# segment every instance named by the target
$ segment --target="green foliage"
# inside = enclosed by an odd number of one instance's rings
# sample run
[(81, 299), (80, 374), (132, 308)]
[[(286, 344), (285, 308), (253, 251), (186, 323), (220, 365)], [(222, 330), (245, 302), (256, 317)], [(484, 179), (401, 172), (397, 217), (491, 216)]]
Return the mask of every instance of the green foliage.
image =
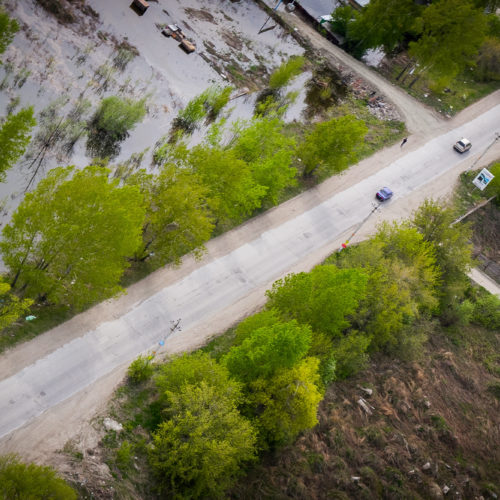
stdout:
[(226, 367), (219, 364), (208, 354), (199, 351), (191, 354), (184, 354), (173, 359), (161, 367), (159, 375), (156, 378), (156, 385), (160, 395), (160, 399), (164, 405), (168, 405), (168, 398), (167, 393), (180, 393), (186, 385), (193, 386), (198, 386), (203, 382), (213, 387), (219, 388), (219, 391), (224, 391), (231, 399), (239, 402), (241, 395), (241, 385), (229, 378), (229, 373)]
[(410, 55), (416, 59), (424, 70), (432, 75), (449, 80), (455, 76), (466, 67), (477, 53), (479, 48), (484, 41), (487, 30), (487, 19), (482, 9), (476, 9), (472, 3), (462, 0), (441, 0), (431, 4), (423, 11), (420, 25), (418, 30), (420, 34), (418, 41), (410, 42)]
[(209, 119), (214, 120), (220, 113), (229, 101), (230, 96), (233, 89), (230, 85), (222, 88), (218, 86), (212, 86), (199, 95), (189, 101), (185, 108), (180, 111), (173, 124), (174, 128), (190, 134), (196, 129), (199, 123), (208, 115)]
[(423, 314), (433, 311), (437, 304), (436, 295), (436, 287), (440, 284), (439, 271), (436, 267), (435, 254), (432, 244), (426, 241), (415, 229), (404, 224), (400, 225), (383, 224), (374, 238), (337, 254), (334, 261), (342, 268), (362, 268), (368, 277), (365, 297), (361, 300), (359, 309), (353, 319), (354, 326), (372, 338), (371, 349), (382, 349), (393, 348), (401, 342), (408, 326)]
[(223, 225), (239, 223), (261, 205), (261, 201), (267, 191), (266, 187), (259, 185), (253, 177), (250, 166), (242, 160), (238, 159), (235, 152), (231, 150), (218, 148), (211, 148), (201, 145), (192, 149), (189, 155), (189, 166), (194, 174), (198, 175), (202, 183), (208, 188), (208, 204), (218, 223)]
[(283, 444), (291, 442), (296, 438), (299, 433), (315, 426), (317, 422), (317, 407), (323, 396), (318, 388), (320, 381), (318, 369), (320, 360), (309, 356), (290, 369), (281, 369), (270, 379), (260, 378), (250, 383), (250, 393), (248, 397), (248, 403), (255, 413), (255, 421), (263, 439), (271, 445)]
[(236, 408), (236, 402), (231, 396), (206, 382), (202, 381), (199, 385), (183, 385), (178, 392), (167, 392), (168, 408), (166, 412), (168, 420), (161, 424), (153, 436), (153, 447), (150, 453), (150, 462), (164, 488), (166, 494), (187, 498), (220, 498), (238, 474), (242, 464), (255, 458), (256, 434), (250, 423), (240, 415)]
[(51, 468), (32, 464), (27, 465), (23, 463), (14, 455), (5, 455), (0, 457), (0, 500), (24, 499), (28, 500), (43, 500), (47, 499), (56, 500), (77, 500), (77, 493), (62, 479), (57, 476), (55, 471)]
[(179, 111), (178, 115), (173, 122), (174, 128), (182, 130), (187, 133), (191, 133), (195, 130), (199, 123), (206, 115), (207, 111), (205, 107), (206, 96), (202, 94), (189, 101), (185, 108)]
[(253, 179), (260, 185), (266, 187), (267, 191), (264, 200), (274, 204), (278, 202), (279, 196), (285, 188), (296, 185), (296, 171), (291, 164), (295, 151), (295, 139), (284, 134), (284, 121), (276, 118), (257, 118), (239, 128), (231, 146), (237, 157), (248, 164), (252, 172)]
[(474, 310), (472, 316), (472, 321), (485, 327), (493, 331), (500, 331), (500, 299), (494, 295), (490, 294), (486, 294), (479, 298), (474, 305)]
[(145, 214), (142, 197), (137, 188), (130, 186), (119, 187), (118, 180), (108, 180), (108, 170), (100, 167), (90, 166), (81, 171), (75, 171), (74, 167), (52, 169), (34, 191), (27, 194), (13, 215), (10, 223), (4, 227), (0, 248), (12, 282), (12, 289), (21, 291), (24, 295), (58, 304), (69, 304), (77, 308), (101, 299), (106, 298), (120, 290), (119, 281), (128, 263), (126, 258), (134, 254), (141, 241), (141, 231)]
[(476, 66), (474, 77), (477, 81), (483, 82), (494, 81), (500, 81), (500, 39), (491, 37), (486, 39), (480, 48), (475, 62)]
[(311, 342), (311, 331), (308, 326), (300, 325), (295, 321), (285, 323), (276, 323), (272, 326), (260, 328), (252, 332), (240, 345), (233, 347), (223, 361), (231, 373), (235, 378), (247, 383), (260, 377), (269, 378), (278, 370), (284, 368), (292, 368), (299, 360), (303, 358), (309, 349)]
[(275, 323), (279, 323), (281, 320), (279, 311), (269, 308), (246, 318), (237, 325), (235, 333), (235, 345), (239, 345), (255, 331), (262, 328), (271, 328)]
[(233, 90), (232, 86), (228, 86), (221, 88), (217, 86), (213, 86), (205, 91), (205, 102), (204, 104), (207, 110), (208, 115), (211, 119), (215, 119), (220, 113), (224, 107), (228, 104), (230, 96)]
[(465, 276), (472, 266), (472, 246), (470, 242), (471, 230), (467, 224), (457, 224), (451, 225), (456, 216), (451, 208), (446, 208), (431, 200), (427, 200), (413, 213), (410, 225), (416, 228), (423, 237), (425, 241), (432, 245), (436, 259), (436, 263), (441, 273), (441, 296), (441, 310), (445, 309), (455, 296), (462, 297), (467, 283)]
[(357, 19), (349, 27), (347, 33), (348, 37), (353, 39), (364, 48), (374, 48), (382, 46), (386, 52), (390, 52), (402, 44), (406, 37), (413, 34), (415, 19), (420, 14), (422, 7), (412, 0), (372, 0), (361, 12)]
[(349, 5), (343, 5), (345, 6), (340, 6), (335, 9), (332, 14), (332, 20), (330, 23), (333, 31), (343, 36), (343, 37), (347, 37), (350, 23), (355, 19), (356, 13), (353, 8)]
[(137, 260), (145, 260), (153, 254), (155, 261), (164, 264), (168, 262), (180, 263), (182, 256), (194, 250), (197, 256), (201, 255), (203, 245), (211, 236), (213, 229), (213, 223), (211, 213), (207, 205), (207, 189), (195, 175), (172, 164), (167, 164), (161, 169), (159, 174), (155, 176), (148, 174), (144, 171), (134, 175), (127, 180), (128, 184), (139, 185), (147, 204), (146, 218), (143, 233), (143, 244), (136, 254)]
[(147, 380), (152, 376), (154, 372), (154, 368), (152, 363), (154, 356), (150, 355), (148, 356), (140, 356), (135, 360), (131, 363), (127, 371), (127, 375), (130, 381), (135, 384), (138, 384)]
[(126, 99), (115, 96), (110, 96), (102, 100), (90, 123), (90, 131), (87, 143), (87, 147), (90, 153), (102, 157), (115, 156), (119, 151), (119, 143), (125, 139), (128, 135), (130, 130), (146, 116), (146, 98), (136, 101), (130, 99)]
[(132, 461), (133, 450), (133, 446), (130, 442), (125, 440), (122, 443), (116, 453), (116, 458), (115, 460), (116, 464), (122, 471), (127, 469), (130, 465)]
[(295, 319), (303, 324), (309, 324), (314, 332), (323, 332), (332, 337), (339, 336), (342, 331), (350, 325), (346, 317), (355, 311), (359, 301), (364, 297), (367, 277), (362, 271), (355, 269), (339, 269), (332, 265), (325, 265), (314, 268), (310, 273), (291, 274), (274, 283), (272, 289), (266, 293), (269, 298), (268, 306), (276, 308), (287, 319)]
[(30, 133), (36, 122), (33, 116), (33, 107), (23, 109), (16, 114), (9, 114), (0, 127), (0, 181), (5, 181), (5, 172), (13, 166), (25, 152), (26, 148), (30, 141), (31, 137)]
[(285, 86), (292, 80), (301, 73), (306, 60), (301, 56), (294, 56), (287, 61), (281, 64), (271, 75), (269, 81), (269, 88), (276, 90), (281, 88)]
[(372, 341), (371, 336), (357, 331), (353, 331), (348, 334), (337, 341), (333, 349), (333, 355), (337, 363), (336, 374), (336, 378), (343, 379), (352, 375), (365, 368), (369, 359), (367, 352)]
[(496, 201), (497, 205), (500, 205), (500, 162), (498, 162), (488, 167), (488, 169), (494, 176), (494, 177), (485, 190), (485, 194), (489, 197), (496, 196)]
[(363, 122), (358, 120), (352, 115), (348, 115), (315, 124), (312, 129), (306, 136), (304, 142), (298, 147), (298, 155), (304, 166), (304, 175), (309, 176), (314, 174), (320, 177), (340, 172), (346, 168), (350, 162), (355, 160), (357, 151), (367, 132), (367, 127)]
[(6, 327), (11, 324), (28, 311), (30, 306), (33, 304), (33, 300), (29, 299), (19, 299), (16, 295), (9, 293), (11, 286), (0, 279), (0, 330), (2, 330)]
[(12, 41), (16, 33), (19, 29), (19, 25), (16, 20), (10, 18), (7, 13), (3, 9), (3, 7), (0, 7), (0, 54), (4, 53), (7, 47)]

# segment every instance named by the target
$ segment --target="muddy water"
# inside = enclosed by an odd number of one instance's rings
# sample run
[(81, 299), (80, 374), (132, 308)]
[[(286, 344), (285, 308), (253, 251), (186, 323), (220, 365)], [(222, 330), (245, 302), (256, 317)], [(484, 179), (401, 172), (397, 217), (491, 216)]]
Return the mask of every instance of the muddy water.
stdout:
[[(169, 131), (173, 119), (181, 107), (212, 84), (227, 85), (226, 67), (234, 65), (244, 72), (257, 65), (265, 66), (270, 71), (290, 56), (303, 53), (303, 49), (279, 27), (260, 35), (256, 35), (266, 16), (252, 1), (235, 3), (223, 0), (162, 0), (150, 3), (148, 11), (142, 17), (130, 8), (129, 0), (87, 0), (99, 14), (100, 22), (97, 28), (104, 36), (98, 36), (97, 31), (87, 35), (80, 26), (61, 26), (32, 0), (12, 0), (10, 4), (12, 15), (18, 19), (23, 27), (3, 56), (4, 65), (0, 67), (0, 82), (7, 76), (4, 89), (0, 91), (0, 111), (4, 116), (9, 100), (20, 98), (18, 108), (33, 105), (37, 114), (60, 96), (67, 96), (69, 103), (60, 110), (65, 114), (82, 92), (95, 108), (103, 97), (115, 95), (137, 98), (148, 96), (148, 116), (130, 133), (114, 163), (126, 160), (132, 154), (153, 147), (155, 142)], [(129, 64), (124, 72), (114, 71), (107, 90), (102, 88), (102, 81), (96, 77), (96, 70), (103, 65), (111, 65), (114, 52), (113, 37), (117, 40), (126, 39), (139, 50), (140, 55)], [(17, 166), (9, 171), (5, 183), (0, 184), (0, 200), (5, 200), (6, 212), (10, 212), (22, 199), (28, 180), (32, 174), (22, 160)], [(82, 167), (90, 162), (83, 139), (78, 142), (71, 157), (49, 152), (37, 182), (47, 170), (58, 165), (74, 164)], [(182, 51), (174, 40), (162, 36), (159, 26), (177, 23), (187, 36), (196, 43), (197, 51), (189, 55)], [(250, 118), (253, 111), (255, 94), (230, 101), (229, 121)], [(285, 119), (298, 119), (303, 106), (303, 91)], [(303, 75), (292, 85), (299, 90), (305, 79)], [(211, 45), (210, 63), (205, 59), (207, 42)], [(195, 142), (201, 139), (206, 128), (202, 127), (194, 137)], [(7, 214), (0, 222), (5, 223)]]

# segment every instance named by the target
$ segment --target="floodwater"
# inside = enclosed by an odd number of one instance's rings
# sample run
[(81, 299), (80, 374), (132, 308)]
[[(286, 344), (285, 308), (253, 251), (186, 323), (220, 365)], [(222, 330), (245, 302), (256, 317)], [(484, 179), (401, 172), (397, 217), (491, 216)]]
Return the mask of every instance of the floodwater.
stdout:
[[(123, 143), (120, 154), (112, 160), (113, 165), (126, 160), (133, 154), (149, 149), (142, 166), (148, 166), (154, 144), (170, 130), (173, 119), (186, 103), (211, 85), (228, 85), (228, 71), (236, 69), (242, 76), (258, 66), (269, 72), (292, 55), (302, 54), (303, 50), (292, 37), (278, 26), (261, 34), (257, 34), (267, 15), (252, 1), (230, 2), (219, 0), (160, 0), (152, 3), (144, 15), (140, 16), (131, 8), (129, 0), (86, 0), (100, 17), (94, 30), (79, 25), (63, 26), (31, 0), (11, 0), (9, 12), (21, 23), (22, 28), (4, 54), (0, 68), (0, 113), (5, 116), (10, 100), (20, 99), (15, 111), (25, 106), (33, 105), (37, 114), (58, 98), (66, 98), (68, 102), (61, 107), (60, 115), (67, 114), (81, 94), (92, 103), (90, 116), (102, 98), (115, 95), (137, 99), (147, 96), (148, 114)], [(7, 173), (6, 181), (0, 185), (0, 198), (4, 205), (2, 225), (8, 220), (9, 214), (21, 200), (33, 172), (29, 170), (26, 158)], [(49, 151), (31, 189), (49, 169), (59, 165), (73, 164), (82, 167), (90, 163), (83, 138), (77, 142), (71, 154), (64, 154), (59, 150)], [(138, 49), (140, 55), (131, 61), (123, 71), (110, 70), (116, 51), (113, 41), (126, 40)], [(256, 92), (231, 100), (228, 109), (229, 121), (252, 118)], [(177, 42), (160, 34), (162, 26), (176, 23), (197, 46), (196, 52), (189, 55), (179, 48)], [(286, 114), (286, 120), (299, 119), (304, 106), (304, 84), (311, 74), (305, 73), (292, 83), (289, 90), (299, 90), (299, 97)], [(193, 136), (193, 141), (203, 140), (204, 126)], [(98, 68), (108, 70), (108, 78), (98, 78)], [(235, 86), (245, 86), (237, 78)]]

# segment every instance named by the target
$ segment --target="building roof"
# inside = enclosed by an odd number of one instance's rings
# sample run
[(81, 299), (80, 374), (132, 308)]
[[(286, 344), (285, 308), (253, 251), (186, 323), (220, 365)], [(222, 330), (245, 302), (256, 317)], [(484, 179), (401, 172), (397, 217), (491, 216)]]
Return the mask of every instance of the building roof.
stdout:
[(341, 5), (341, 2), (337, 0), (299, 0), (300, 5), (312, 16), (315, 18), (332, 13), (337, 7)]

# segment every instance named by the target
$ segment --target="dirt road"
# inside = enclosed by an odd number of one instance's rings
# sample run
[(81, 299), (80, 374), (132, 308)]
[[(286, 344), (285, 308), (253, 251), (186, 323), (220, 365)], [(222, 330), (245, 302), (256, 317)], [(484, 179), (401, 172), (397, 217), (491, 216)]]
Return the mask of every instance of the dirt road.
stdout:
[(410, 133), (418, 135), (425, 134), (432, 130), (442, 130), (446, 120), (435, 110), (422, 104), (404, 91), (391, 83), (369, 67), (354, 58), (326, 39), (309, 25), (294, 14), (284, 11), (280, 11), (280, 15), (292, 28), (296, 28), (306, 39), (313, 48), (318, 51), (336, 67), (342, 70), (349, 69), (371, 84), (374, 88), (397, 108), (403, 118)]

